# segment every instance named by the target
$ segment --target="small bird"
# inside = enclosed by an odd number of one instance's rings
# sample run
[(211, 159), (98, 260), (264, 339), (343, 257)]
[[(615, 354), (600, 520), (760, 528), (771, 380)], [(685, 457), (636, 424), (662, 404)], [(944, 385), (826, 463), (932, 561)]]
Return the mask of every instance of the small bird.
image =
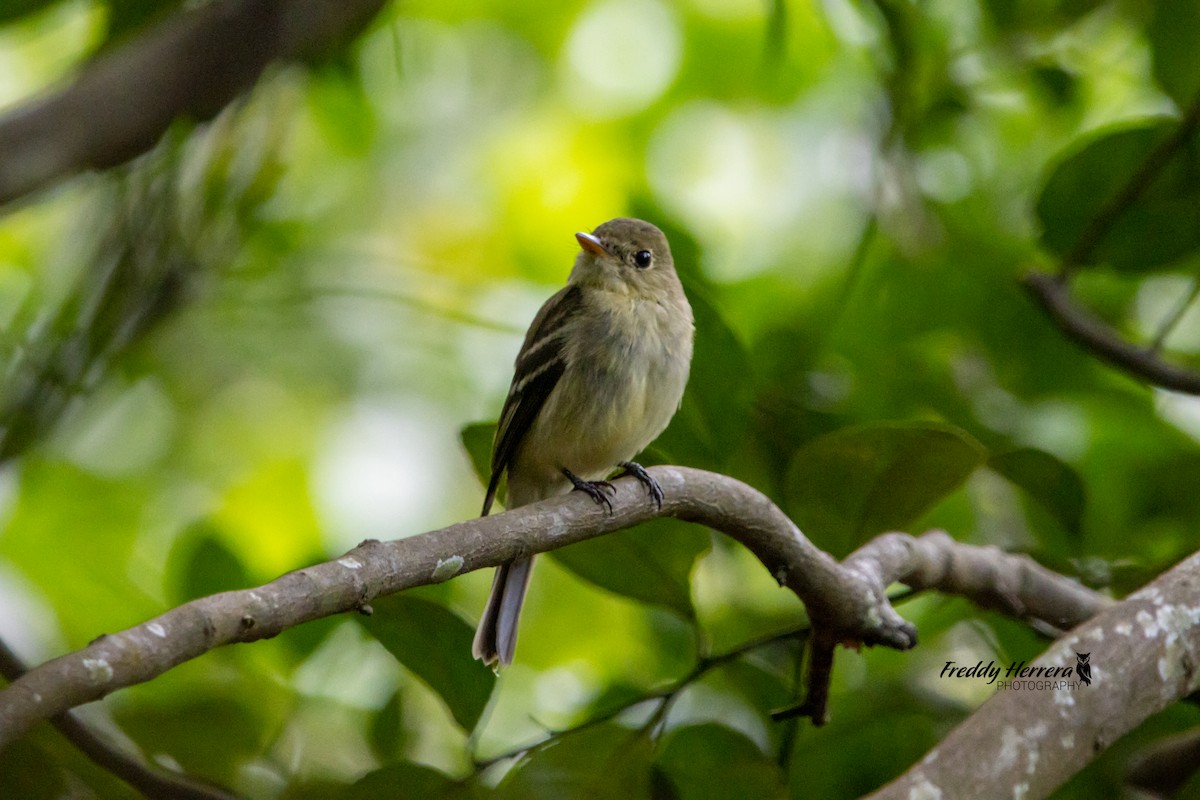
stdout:
[[(511, 509), (574, 490), (586, 492), (596, 503), (612, 507), (605, 493), (613, 488), (603, 479), (619, 466), (643, 483), (659, 508), (664, 497), (658, 483), (632, 458), (661, 434), (679, 407), (690, 369), (694, 334), (693, 315), (677, 275), (666, 237), (657, 227), (640, 219), (616, 218), (601, 225), (592, 233), (575, 234), (581, 249), (566, 286), (546, 301), (532, 321), (515, 363), (515, 372), (495, 434), (489, 482), (481, 515), (489, 514), (503, 474), (508, 472), (507, 507)], [(508, 665), (514, 657), (519, 616), (531, 573), (532, 558), (524, 558), (499, 566), (473, 643), (473, 655), (488, 665)]]

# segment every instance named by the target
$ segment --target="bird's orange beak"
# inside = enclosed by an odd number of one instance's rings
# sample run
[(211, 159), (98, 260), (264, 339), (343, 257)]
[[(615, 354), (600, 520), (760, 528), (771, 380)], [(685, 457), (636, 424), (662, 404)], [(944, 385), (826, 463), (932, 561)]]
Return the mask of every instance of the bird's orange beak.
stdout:
[(597, 237), (592, 234), (581, 232), (575, 234), (577, 240), (584, 251), (597, 255), (611, 255), (608, 251)]

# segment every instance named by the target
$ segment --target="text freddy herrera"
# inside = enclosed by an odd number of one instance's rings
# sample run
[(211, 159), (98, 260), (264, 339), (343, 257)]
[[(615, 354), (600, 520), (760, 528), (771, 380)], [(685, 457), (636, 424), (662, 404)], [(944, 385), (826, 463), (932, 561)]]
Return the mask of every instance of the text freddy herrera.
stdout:
[(1026, 661), (1012, 663), (1006, 668), (1002, 668), (993, 661), (989, 661), (986, 665), (981, 661), (971, 666), (955, 666), (956, 662), (947, 661), (941, 672), (939, 677), (976, 678), (988, 678), (987, 683), (991, 684), (1003, 673), (1006, 679), (1027, 678), (1069, 679), (1074, 677), (1074, 666), (1049, 667), (1043, 666), (1036, 667), (1026, 666)]

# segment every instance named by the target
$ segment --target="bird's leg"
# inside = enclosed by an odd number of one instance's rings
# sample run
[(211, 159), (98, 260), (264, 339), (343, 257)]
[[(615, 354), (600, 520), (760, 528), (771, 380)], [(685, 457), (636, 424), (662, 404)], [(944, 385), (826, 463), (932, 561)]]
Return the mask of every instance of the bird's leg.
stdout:
[(630, 461), (626, 461), (619, 464), (624, 470), (623, 475), (631, 475), (645, 486), (650, 496), (654, 501), (658, 509), (661, 510), (664, 494), (658, 482), (638, 463)]
[(562, 473), (573, 485), (575, 490), (581, 491), (588, 495), (598, 505), (606, 506), (610, 515), (613, 510), (611, 503), (605, 492), (614, 493), (616, 489), (607, 481), (588, 481), (580, 478), (564, 467)]

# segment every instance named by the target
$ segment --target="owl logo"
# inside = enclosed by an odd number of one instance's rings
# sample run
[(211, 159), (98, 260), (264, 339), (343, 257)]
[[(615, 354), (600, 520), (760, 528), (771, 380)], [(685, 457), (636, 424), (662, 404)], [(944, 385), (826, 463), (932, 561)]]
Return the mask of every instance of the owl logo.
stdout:
[(1086, 685), (1091, 685), (1092, 680), (1090, 660), (1090, 653), (1080, 653), (1076, 652), (1077, 662), (1075, 666), (1075, 672), (1078, 678)]

